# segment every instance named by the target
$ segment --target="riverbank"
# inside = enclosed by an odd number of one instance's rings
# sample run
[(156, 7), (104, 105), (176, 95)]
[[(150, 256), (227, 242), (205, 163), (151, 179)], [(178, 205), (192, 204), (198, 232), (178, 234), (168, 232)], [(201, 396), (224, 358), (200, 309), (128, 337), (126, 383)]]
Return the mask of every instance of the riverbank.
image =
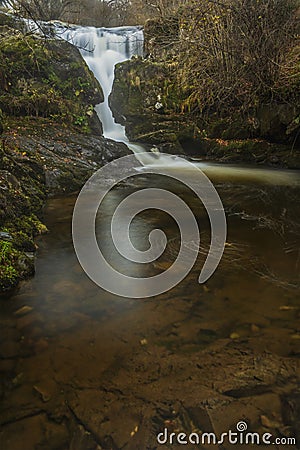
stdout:
[(300, 169), (299, 131), (298, 127), (299, 111), (295, 106), (286, 104), (277, 104), (261, 105), (255, 110), (242, 113), (233, 108), (222, 114), (213, 113), (207, 117), (191, 113), (184, 93), (177, 84), (176, 77), (177, 64), (159, 55), (155, 58), (138, 58), (116, 65), (114, 84), (110, 99), (110, 104), (116, 121), (124, 125), (129, 139), (143, 144), (157, 147), (162, 152), (185, 155), (203, 160), (217, 161), (224, 163), (245, 163), (279, 168)]
[(0, 130), (1, 134), (0, 155), (0, 292), (6, 291), (17, 285), (19, 281), (34, 274), (35, 235), (46, 232), (42, 219), (42, 212), (46, 199), (54, 195), (62, 195), (79, 190), (92, 173), (108, 161), (128, 153), (127, 146), (102, 138), (102, 125), (94, 109), (95, 105), (101, 103), (104, 99), (101, 87), (83, 60), (78, 49), (69, 43), (53, 36), (47, 37), (29, 32), (24, 21), (0, 11)]
[(226, 8), (223, 3), (187, 2), (161, 6), (155, 17), (147, 20), (144, 25), (144, 58), (135, 58), (117, 65), (110, 103), (116, 120), (124, 125), (128, 136), (131, 140), (156, 146), (161, 151), (183, 154), (198, 158), (226, 162), (257, 164), (294, 169), (300, 168), (300, 114), (299, 39), (299, 11), (294, 1), (284, 5), (274, 2), (255, 2), (247, 8), (244, 3), (237, 1), (234, 7)]
[(36, 250), (34, 239), (37, 235), (47, 231), (43, 221), (43, 209), (46, 199), (52, 196), (59, 196), (80, 190), (84, 183), (99, 167), (115, 158), (128, 154), (129, 151), (125, 145), (91, 134), (83, 134), (65, 125), (59, 124), (49, 119), (21, 118), (7, 120), (5, 132), (1, 136), (0, 158), (1, 246), (1, 263), (0, 290), (4, 291), (17, 285), (20, 280), (32, 275), (34, 271), (34, 254)]

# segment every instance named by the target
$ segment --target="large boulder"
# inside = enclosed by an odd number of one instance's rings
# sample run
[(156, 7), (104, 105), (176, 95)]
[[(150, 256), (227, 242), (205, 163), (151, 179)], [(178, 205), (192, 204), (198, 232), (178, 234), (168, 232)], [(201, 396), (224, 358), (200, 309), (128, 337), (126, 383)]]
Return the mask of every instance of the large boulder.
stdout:
[(9, 29), (9, 33), (6, 28), (0, 32), (0, 108), (9, 116), (28, 116), (53, 118), (66, 123), (75, 125), (82, 130), (86, 132), (90, 130), (101, 134), (102, 130), (101, 124), (94, 111), (93, 107), (103, 101), (103, 92), (98, 82), (84, 61), (78, 49), (66, 41), (55, 39), (45, 39), (39, 36), (33, 35), (26, 36), (15, 29)]
[(262, 136), (272, 141), (292, 143), (294, 145), (300, 146), (300, 110), (294, 105), (285, 103), (276, 105), (271, 104), (258, 106), (257, 117), (261, 136)]
[(181, 93), (173, 78), (174, 66), (165, 62), (157, 63), (148, 59), (134, 58), (116, 66), (113, 88), (109, 101), (116, 121), (124, 125), (128, 136), (131, 140), (153, 145), (158, 145), (160, 150), (175, 153), (182, 153), (182, 148), (180, 142), (180, 137), (187, 125), (186, 119), (180, 113)]

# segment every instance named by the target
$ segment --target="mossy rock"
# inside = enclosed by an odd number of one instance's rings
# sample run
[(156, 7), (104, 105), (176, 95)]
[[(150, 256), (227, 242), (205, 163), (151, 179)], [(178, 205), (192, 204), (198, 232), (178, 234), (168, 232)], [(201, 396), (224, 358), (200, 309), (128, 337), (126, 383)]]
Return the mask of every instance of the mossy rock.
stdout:
[[(26, 27), (24, 22), (22, 19), (18, 18), (11, 14), (0, 11), (0, 27), (3, 27), (2, 30), (6, 29), (14, 30), (18, 30), (23, 32), (26, 31)], [(1, 34), (1, 30), (0, 28), (0, 32)]]
[(100, 124), (96, 119), (93, 106), (103, 101), (103, 93), (99, 84), (83, 60), (78, 49), (66, 41), (51, 39), (45, 40), (36, 35), (26, 36), (12, 29), (9, 34), (0, 35), (0, 90), (0, 107), (4, 113), (14, 116), (27, 116), (59, 118), (62, 122), (73, 123), (83, 130), (88, 132), (90, 127), (99, 133), (103, 132)]
[[(114, 84), (110, 98), (110, 102), (115, 118), (121, 123), (132, 116), (136, 116), (140, 114), (160, 112), (161, 115), (172, 113), (180, 110), (180, 106), (183, 99), (183, 95), (174, 81), (176, 67), (167, 63), (158, 63), (139, 58), (135, 58), (131, 60), (121, 63), (116, 66)], [(163, 104), (161, 108), (156, 105), (159, 103)]]
[(289, 104), (269, 104), (267, 105), (260, 105), (257, 111), (257, 117), (259, 125), (260, 134), (261, 136), (274, 142), (285, 143), (291, 143), (293, 147), (297, 146), (300, 147), (300, 107)]
[(228, 113), (225, 117), (221, 117), (217, 114), (212, 114), (208, 120), (208, 124), (206, 128), (207, 136), (214, 139), (217, 138), (227, 140), (236, 140), (249, 139), (257, 137), (258, 133), (258, 124), (257, 120), (254, 115), (244, 115), (238, 112), (233, 111)]
[(34, 273), (34, 263), (32, 259), (22, 251), (18, 250), (15, 246), (14, 243), (6, 240), (0, 239), (0, 291), (8, 290), (16, 286), (19, 281), (33, 275)]

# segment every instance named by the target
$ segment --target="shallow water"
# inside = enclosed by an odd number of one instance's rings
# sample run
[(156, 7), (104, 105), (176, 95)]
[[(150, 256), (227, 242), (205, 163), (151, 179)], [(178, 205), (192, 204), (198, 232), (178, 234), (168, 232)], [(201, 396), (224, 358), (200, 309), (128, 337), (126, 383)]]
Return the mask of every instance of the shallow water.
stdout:
[[(214, 275), (204, 286), (196, 283), (209, 245), (209, 229), (205, 213), (198, 199), (186, 188), (157, 177), (155, 185), (173, 190), (189, 204), (201, 226), (202, 245), (197, 263), (186, 279), (169, 292), (146, 300), (135, 300), (117, 297), (102, 290), (89, 279), (80, 267), (73, 248), (71, 234), (71, 215), (76, 198), (72, 196), (50, 200), (45, 211), (45, 220), (50, 232), (36, 241), (39, 247), (34, 278), (22, 283), (18, 290), (2, 303), (1, 322), (3, 333), (1, 369), (3, 377), (3, 406), (1, 418), (4, 423), (13, 423), (18, 414), (26, 416), (42, 406), (52, 411), (67, 400), (71, 402), (78, 392), (106, 389), (113, 386), (121, 391), (128, 389), (127, 380), (131, 379), (132, 399), (139, 384), (136, 372), (138, 366), (127, 363), (143, 356), (143, 372), (146, 379), (155, 365), (157, 352), (167, 352), (163, 358), (194, 356), (221, 342), (234, 342), (250, 351), (271, 353), (280, 357), (288, 357), (298, 362), (300, 353), (299, 304), (300, 226), (299, 221), (300, 205), (298, 200), (300, 189), (296, 184), (280, 186), (275, 185), (233, 182), (225, 176), (215, 184), (225, 206), (228, 223), (228, 237), (222, 262)], [(152, 182), (146, 174), (114, 189), (106, 198), (97, 223), (97, 236), (100, 246), (112, 265), (129, 275), (150, 276), (167, 269), (175, 258), (179, 247), (179, 234), (174, 220), (163, 213), (144, 212), (133, 221), (131, 231), (133, 240), (139, 249), (146, 249), (149, 232), (155, 228), (163, 228), (168, 238), (167, 250), (156, 262), (149, 264), (129, 264), (117, 254), (110, 239), (108, 228), (113, 211), (122, 198)], [(5, 427), (4, 442), (13, 442), (12, 450), (34, 448), (32, 438), (27, 437), (28, 443), (23, 447), (14, 435), (16, 424)], [(164, 400), (165, 385), (158, 382), (154, 397), (161, 388), (160, 399)], [(32, 307), (31, 311), (23, 315), (14, 315), (24, 305)], [(34, 386), (38, 386), (51, 400), (42, 401)], [(169, 377), (169, 386), (180, 383), (175, 375)], [(179, 392), (174, 400), (184, 402)], [(276, 390), (276, 381), (271, 390)]]

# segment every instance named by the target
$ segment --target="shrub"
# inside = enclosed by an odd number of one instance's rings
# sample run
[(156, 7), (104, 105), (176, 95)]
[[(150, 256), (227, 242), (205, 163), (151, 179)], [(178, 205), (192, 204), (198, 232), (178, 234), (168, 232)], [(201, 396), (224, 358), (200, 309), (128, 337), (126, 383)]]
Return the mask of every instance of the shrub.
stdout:
[[(182, 11), (181, 20), (179, 71), (179, 76), (182, 87), (189, 93), (191, 102), (200, 110), (211, 109), (217, 110), (232, 106), (246, 108), (254, 106), (260, 101), (284, 100), (283, 91), (279, 87), (284, 67), (291, 64), (287, 62), (290, 51), (297, 45), (297, 33), (298, 23), (296, 17), (296, 10), (299, 4), (299, 0), (191, 0)], [(287, 78), (293, 72), (293, 67), (289, 67)]]

